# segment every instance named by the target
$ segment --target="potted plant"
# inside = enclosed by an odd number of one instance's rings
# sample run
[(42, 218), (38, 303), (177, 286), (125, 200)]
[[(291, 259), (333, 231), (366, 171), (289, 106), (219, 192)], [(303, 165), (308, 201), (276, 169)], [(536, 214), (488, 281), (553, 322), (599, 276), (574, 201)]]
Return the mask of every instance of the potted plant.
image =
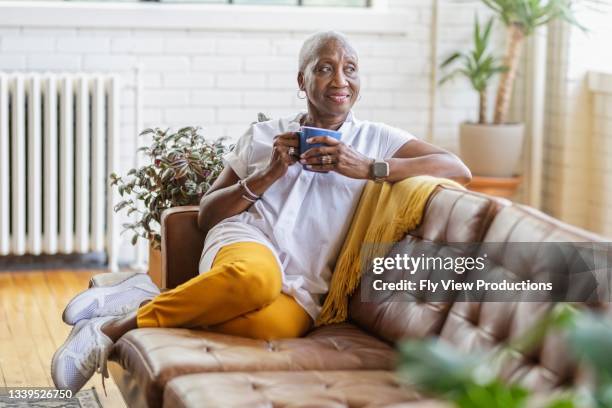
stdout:
[[(486, 114), (487, 110), (487, 89), (492, 78), (496, 75), (507, 70), (507, 67), (500, 63), (500, 59), (488, 52), (493, 22), (493, 18), (489, 19), (482, 30), (476, 15), (473, 32), (473, 49), (467, 52), (455, 52), (442, 62), (441, 68), (445, 68), (460, 61), (460, 66), (457, 66), (440, 80), (440, 85), (458, 76), (462, 76), (469, 80), (472, 87), (478, 94), (479, 99), (478, 110), (478, 122), (465, 122), (460, 125), (460, 155), (474, 175), (498, 173), (509, 166), (500, 164), (495, 152), (487, 151), (487, 149), (500, 147), (499, 142), (486, 139), (489, 135), (491, 126), (487, 124)], [(518, 160), (520, 149), (512, 149), (512, 154), (508, 154), (508, 148), (499, 149), (506, 154), (500, 159), (509, 161)], [(509, 142), (515, 142), (514, 138), (509, 138)]]
[(222, 157), (228, 150), (222, 139), (210, 142), (199, 132), (199, 128), (186, 127), (174, 132), (157, 128), (144, 130), (140, 136), (152, 136), (152, 144), (138, 148), (148, 159), (148, 163), (140, 167), (129, 170), (125, 178), (114, 173), (110, 174), (111, 186), (116, 186), (122, 200), (115, 205), (114, 212), (127, 211), (127, 215), (135, 215), (135, 221), (123, 224), (124, 232), (132, 231), (131, 243), (135, 245), (140, 237), (149, 241), (149, 272), (153, 279), (161, 276), (160, 267), (160, 245), (161, 241), (160, 228), (161, 215), (164, 210), (175, 206), (192, 205), (198, 204), (203, 194), (208, 190), (223, 168)]
[[(475, 175), (502, 177), (509, 177), (513, 175), (522, 150), (524, 127), (523, 123), (507, 123), (507, 117), (523, 44), (526, 38), (533, 34), (536, 28), (558, 18), (578, 26), (572, 10), (577, 0), (531, 0), (527, 1), (505, 0), (482, 0), (487, 7), (494, 11), (495, 15), (506, 27), (508, 40), (502, 63), (494, 73), (501, 73), (495, 101), (493, 123), (487, 123), (481, 116), (478, 123), (462, 123), (460, 130), (460, 155)], [(487, 32), (476, 35), (478, 28), (476, 23), (474, 39), (476, 43), (474, 53), (480, 48), (486, 48), (489, 39)], [(463, 58), (463, 66), (455, 73), (471, 78), (475, 67), (467, 65), (468, 61)], [(443, 63), (442, 68), (446, 67), (461, 55), (471, 55), (455, 53)], [(484, 64), (487, 58), (480, 60)]]

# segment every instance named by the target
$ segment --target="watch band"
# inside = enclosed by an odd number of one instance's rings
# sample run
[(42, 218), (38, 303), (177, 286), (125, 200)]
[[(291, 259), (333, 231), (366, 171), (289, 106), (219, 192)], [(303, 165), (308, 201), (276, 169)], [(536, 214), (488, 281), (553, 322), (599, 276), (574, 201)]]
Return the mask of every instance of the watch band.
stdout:
[(372, 179), (376, 182), (384, 182), (385, 178), (389, 176), (389, 163), (384, 160), (380, 160), (374, 159), (371, 164), (371, 171)]

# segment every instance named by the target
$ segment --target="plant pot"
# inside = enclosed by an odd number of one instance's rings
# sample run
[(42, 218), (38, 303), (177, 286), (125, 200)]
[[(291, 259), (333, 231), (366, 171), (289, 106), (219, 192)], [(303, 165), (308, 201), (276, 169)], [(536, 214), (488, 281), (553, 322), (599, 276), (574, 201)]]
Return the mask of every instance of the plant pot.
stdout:
[(524, 127), (523, 123), (497, 125), (489, 124), (461, 123), (460, 128), (460, 135), (459, 142), (461, 158), (471, 171), (473, 175), (493, 177), (510, 177), (514, 175), (522, 150)]
[(150, 242), (149, 246), (148, 273), (151, 279), (158, 287), (158, 288), (162, 289), (162, 275), (161, 254), (161, 250), (154, 248), (151, 242)]

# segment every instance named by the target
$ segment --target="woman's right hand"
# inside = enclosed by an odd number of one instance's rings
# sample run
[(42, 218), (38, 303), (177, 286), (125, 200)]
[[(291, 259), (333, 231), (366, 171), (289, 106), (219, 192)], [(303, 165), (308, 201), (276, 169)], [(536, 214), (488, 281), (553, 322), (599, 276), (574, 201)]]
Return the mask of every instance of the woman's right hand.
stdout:
[[(246, 210), (251, 206), (252, 202), (244, 199), (244, 190), (236, 183), (241, 179), (230, 166), (226, 166), (210, 188), (200, 201), (200, 208), (198, 216), (198, 226), (206, 233), (214, 226), (222, 220)], [(299, 139), (294, 131), (275, 136), (271, 158), (266, 168), (257, 171), (244, 179), (251, 191), (255, 194), (260, 196), (277, 180), (285, 174), (289, 166), (297, 162), (299, 153)], [(291, 146), (297, 151), (294, 157), (290, 156), (288, 151)]]
[[(299, 139), (296, 132), (287, 132), (275, 136), (270, 161), (265, 171), (266, 174), (276, 180), (285, 174), (289, 166), (295, 164), (299, 159)], [(290, 155), (289, 150), (292, 146), (295, 150), (295, 155)]]

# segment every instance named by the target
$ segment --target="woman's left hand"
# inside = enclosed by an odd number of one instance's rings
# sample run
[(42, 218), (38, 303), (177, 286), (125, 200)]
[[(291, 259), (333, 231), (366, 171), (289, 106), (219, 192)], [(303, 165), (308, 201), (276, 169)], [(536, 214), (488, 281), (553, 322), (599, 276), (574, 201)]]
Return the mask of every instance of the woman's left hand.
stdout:
[(316, 136), (307, 140), (308, 143), (323, 143), (328, 146), (315, 147), (308, 150), (300, 156), (300, 163), (308, 165), (310, 170), (321, 172), (335, 171), (347, 177), (358, 179), (370, 179), (370, 168), (372, 160), (344, 143), (328, 136)]

